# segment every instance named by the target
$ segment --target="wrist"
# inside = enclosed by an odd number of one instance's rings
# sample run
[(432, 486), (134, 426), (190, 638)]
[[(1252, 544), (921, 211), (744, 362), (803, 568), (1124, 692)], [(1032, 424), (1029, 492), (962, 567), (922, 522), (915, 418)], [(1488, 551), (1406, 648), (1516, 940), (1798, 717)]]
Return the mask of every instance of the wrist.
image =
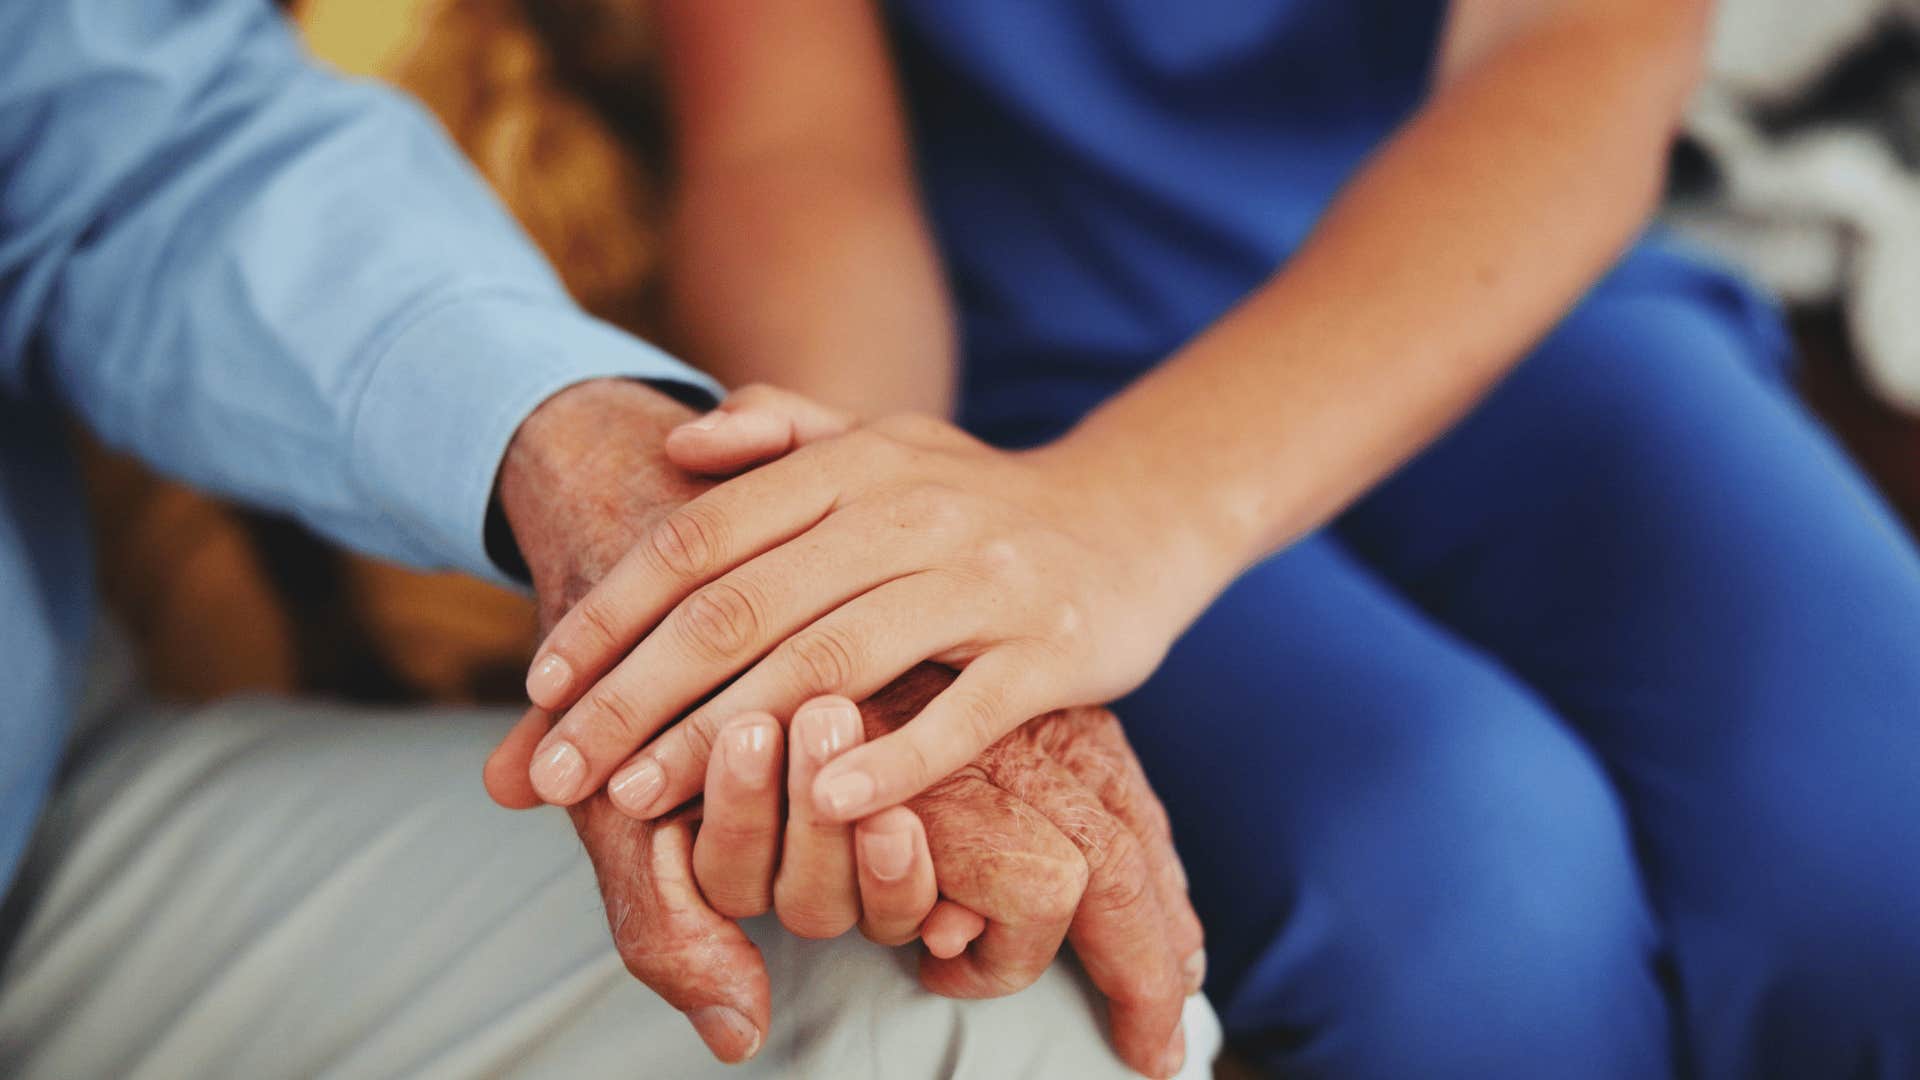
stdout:
[(1052, 444), (1027, 452), (1029, 459), (1049, 476), (1049, 487), (1071, 497), (1088, 545), (1114, 552), (1134, 594), (1181, 629), (1248, 565), (1236, 526), (1211, 511), (1212, 502), (1183, 462), (1168, 468), (1149, 456), (1124, 447), (1111, 447), (1077, 430)]
[(527, 416), (511, 439), (497, 478), (494, 500), (508, 538), (543, 595), (554, 576), (589, 573), (594, 569), (577, 565), (597, 558), (609, 567), (644, 525), (698, 494), (706, 486), (669, 464), (662, 448), (667, 432), (697, 415), (692, 409), (650, 385), (625, 378), (604, 378), (578, 383), (554, 394)]

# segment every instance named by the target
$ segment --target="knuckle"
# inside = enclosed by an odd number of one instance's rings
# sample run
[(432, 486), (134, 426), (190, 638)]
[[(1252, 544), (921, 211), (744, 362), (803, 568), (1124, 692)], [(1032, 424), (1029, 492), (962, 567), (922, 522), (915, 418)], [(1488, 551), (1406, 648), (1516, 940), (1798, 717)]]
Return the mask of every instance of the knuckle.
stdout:
[(725, 524), (719, 514), (698, 503), (688, 503), (669, 515), (647, 533), (647, 550), (660, 569), (677, 578), (691, 579), (704, 577), (715, 562), (723, 546)]
[(595, 718), (593, 726), (611, 730), (624, 738), (637, 739), (645, 732), (645, 714), (639, 703), (632, 698), (629, 691), (620, 685), (604, 683), (594, 691), (587, 712)]
[(689, 758), (695, 762), (704, 762), (709, 759), (718, 736), (719, 721), (712, 713), (696, 713), (674, 727), (669, 734), (681, 736)]
[(1123, 831), (1115, 830), (1086, 852), (1090, 872), (1089, 887), (1084, 901), (1099, 910), (1113, 912), (1128, 910), (1146, 902), (1153, 886), (1143, 853), (1137, 841)]
[(1084, 643), (1087, 631), (1087, 620), (1080, 604), (1070, 599), (1063, 598), (1053, 603), (1048, 614), (1047, 625), (1050, 637), (1068, 648), (1076, 648)]
[(916, 528), (924, 534), (939, 540), (953, 540), (965, 534), (971, 524), (972, 518), (960, 493), (943, 487), (928, 485), (915, 490), (909, 507), (917, 519)]
[(909, 919), (896, 919), (893, 913), (870, 913), (859, 922), (858, 926), (863, 936), (872, 943), (889, 948), (902, 946), (912, 941), (917, 934), (917, 924)]
[(716, 913), (726, 918), (737, 919), (755, 918), (766, 913), (770, 906), (764, 890), (758, 891), (747, 889), (734, 890), (716, 889), (708, 894), (709, 904)]
[(1032, 901), (1030, 910), (1036, 921), (1043, 923), (1065, 923), (1071, 920), (1080, 908), (1086, 885), (1086, 873), (1083, 864), (1065, 864), (1052, 876), (1052, 882), (1042, 881), (1036, 883), (1038, 887)]
[(834, 627), (819, 627), (796, 635), (787, 644), (790, 662), (802, 685), (801, 689), (809, 693), (828, 693), (844, 690), (851, 686), (857, 675), (856, 650), (845, 631)]
[(733, 581), (721, 580), (705, 586), (687, 598), (681, 610), (679, 622), (685, 642), (699, 655), (717, 659), (732, 658), (755, 642), (761, 619), (759, 605), (746, 589)]
[(782, 926), (795, 936), (811, 940), (825, 940), (839, 937), (852, 929), (858, 919), (854, 913), (837, 905), (827, 905), (786, 896), (776, 898), (775, 911)]
[(960, 735), (970, 747), (983, 748), (998, 740), (1000, 733), (1000, 721), (1003, 705), (1001, 692), (981, 687), (955, 701), (952, 717)]
[(620, 622), (615, 612), (611, 608), (611, 601), (602, 599), (598, 593), (589, 593), (573, 608), (571, 621), (575, 636), (596, 649), (617, 648), (624, 643), (625, 637), (619, 630)]

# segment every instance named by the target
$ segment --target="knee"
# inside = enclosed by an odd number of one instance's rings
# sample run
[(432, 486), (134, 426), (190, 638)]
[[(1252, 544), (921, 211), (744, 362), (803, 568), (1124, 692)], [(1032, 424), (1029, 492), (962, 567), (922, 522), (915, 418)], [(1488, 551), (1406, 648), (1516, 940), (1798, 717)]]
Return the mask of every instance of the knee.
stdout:
[(1920, 843), (1909, 843), (1904, 854), (1856, 842), (1853, 853), (1822, 849), (1815, 858), (1798, 858), (1775, 849), (1763, 879), (1756, 879), (1737, 910), (1676, 921), (1673, 931), (1683, 977), (1689, 984), (1689, 1011), (1703, 1076), (1794, 1075), (1908, 1076), (1920, 1069)]
[[(1665, 1006), (1651, 974), (1655, 939), (1617, 798), (1591, 757), (1537, 706), (1497, 699), (1461, 702), (1474, 716), (1433, 728), (1447, 735), (1406, 745), (1353, 796), (1344, 821), (1308, 858), (1294, 907), (1224, 1010), (1230, 1032), (1285, 1031), (1288, 1048), (1273, 1064), (1296, 1068), (1324, 1058), (1329, 1070), (1348, 1075), (1577, 1075), (1659, 1075), (1669, 1052)], [(1300, 1016), (1320, 1018), (1302, 1031)]]

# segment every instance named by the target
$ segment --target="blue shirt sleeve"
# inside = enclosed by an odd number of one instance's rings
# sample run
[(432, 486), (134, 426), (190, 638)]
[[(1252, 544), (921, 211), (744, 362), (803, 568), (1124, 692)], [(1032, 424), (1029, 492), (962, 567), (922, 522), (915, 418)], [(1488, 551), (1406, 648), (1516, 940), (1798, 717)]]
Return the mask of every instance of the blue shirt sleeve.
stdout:
[(297, 516), (332, 537), (379, 555), (496, 576), (482, 537), (495, 474), (513, 430), (543, 399), (569, 384), (606, 375), (675, 382), (707, 395), (718, 388), (673, 358), (579, 312), (540, 256), (428, 115), (402, 95), (319, 71), (269, 0), (20, 0), (0, 5), (0, 395), (58, 397), (106, 438), (190, 482)]

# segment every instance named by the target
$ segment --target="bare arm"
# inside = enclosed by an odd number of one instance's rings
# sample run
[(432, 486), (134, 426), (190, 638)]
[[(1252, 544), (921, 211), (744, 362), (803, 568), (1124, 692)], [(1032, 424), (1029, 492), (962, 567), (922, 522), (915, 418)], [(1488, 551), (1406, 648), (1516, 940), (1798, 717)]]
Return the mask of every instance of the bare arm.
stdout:
[(673, 128), (677, 186), (671, 235), (670, 310), (677, 343), (704, 368), (733, 386), (759, 381), (787, 387), (866, 417), (909, 410), (946, 416), (951, 408), (955, 360), (951, 316), (933, 245), (917, 202), (904, 122), (883, 36), (869, 0), (767, 0), (752, 4), (718, 4), (697, 0), (662, 0), (656, 7)]
[(1068, 704), (1115, 700), (1143, 682), (1181, 631), (1242, 568), (1317, 526), (1458, 419), (1600, 275), (1639, 230), (1660, 189), (1668, 141), (1694, 80), (1710, 9), (1706, 0), (1458, 0), (1444, 43), (1437, 90), (1343, 192), (1301, 252), (1233, 312), (1053, 445), (1020, 454), (993, 449), (925, 417), (889, 417), (839, 436), (789, 438), (794, 452), (726, 481), (661, 524), (547, 638), (529, 691), (538, 702), (567, 712), (545, 749), (591, 763), (540, 791), (551, 803), (572, 804), (620, 770), (664, 774), (651, 799), (624, 808), (644, 818), (697, 793), (717, 720), (757, 707), (780, 712), (821, 691), (861, 697), (925, 658), (962, 669), (959, 678), (904, 727), (845, 753), (820, 770), (812, 793), (822, 818), (852, 821), (912, 796), (1033, 715)]
[[(1643, 225), (1661, 189), (1668, 142), (1695, 81), (1712, 5), (1706, 0), (1457, 0), (1444, 38), (1437, 87), (1429, 102), (1350, 183), (1301, 252), (1256, 293), (1161, 367), (1090, 417), (1056, 449), (1127, 477), (1113, 488), (1156, 502), (1156, 519), (1184, 521), (1203, 562), (1224, 555), (1237, 569), (1320, 524), (1455, 421), (1489, 389), (1606, 269)], [(1221, 582), (1218, 566), (1200, 572)], [(1197, 483), (1192, 463), (1207, 463)]]

